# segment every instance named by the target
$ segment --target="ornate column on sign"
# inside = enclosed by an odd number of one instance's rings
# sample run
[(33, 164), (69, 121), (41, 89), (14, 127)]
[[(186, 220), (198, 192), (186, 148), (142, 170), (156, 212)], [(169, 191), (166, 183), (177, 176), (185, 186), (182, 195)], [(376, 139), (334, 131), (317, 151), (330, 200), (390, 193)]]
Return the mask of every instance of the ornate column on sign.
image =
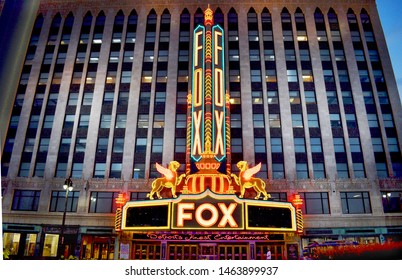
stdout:
[(115, 229), (117, 232), (121, 231), (122, 215), (122, 208), (126, 202), (127, 200), (125, 197), (124, 193), (119, 193), (117, 198), (115, 199), (117, 207), (115, 217)]
[(293, 200), (292, 199), (292, 204), (295, 206), (296, 210), (296, 219), (297, 233), (302, 234), (303, 232), (303, 216), (302, 211), (303, 199), (301, 199), (299, 194), (296, 194)]

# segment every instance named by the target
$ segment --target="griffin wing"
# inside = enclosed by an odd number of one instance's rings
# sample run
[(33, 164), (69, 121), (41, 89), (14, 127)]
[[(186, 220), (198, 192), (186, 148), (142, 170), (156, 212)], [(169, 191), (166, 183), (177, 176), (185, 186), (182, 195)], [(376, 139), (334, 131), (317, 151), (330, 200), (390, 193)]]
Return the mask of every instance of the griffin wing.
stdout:
[(156, 164), (156, 168), (158, 172), (165, 176), (167, 180), (170, 180), (174, 178), (174, 174), (172, 170), (169, 169), (164, 167), (161, 165), (157, 163)]
[(261, 162), (255, 166), (248, 169), (244, 171), (243, 177), (246, 181), (250, 180), (252, 176), (260, 171), (261, 167)]

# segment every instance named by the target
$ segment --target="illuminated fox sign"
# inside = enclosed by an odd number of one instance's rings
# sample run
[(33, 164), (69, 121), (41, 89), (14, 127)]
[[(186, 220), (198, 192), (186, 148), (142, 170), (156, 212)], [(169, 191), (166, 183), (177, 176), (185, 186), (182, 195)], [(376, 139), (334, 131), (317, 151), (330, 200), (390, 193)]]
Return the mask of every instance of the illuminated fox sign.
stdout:
[(213, 16), (212, 11), (208, 8), (205, 13), (205, 26), (200, 25), (194, 29), (193, 46), (192, 89), (191, 108), (191, 146), (190, 153), (192, 161), (198, 162), (203, 157), (203, 153), (208, 152), (212, 152), (219, 163), (226, 159), (226, 96), (224, 66), (224, 30), (218, 25), (212, 26), (213, 22)]

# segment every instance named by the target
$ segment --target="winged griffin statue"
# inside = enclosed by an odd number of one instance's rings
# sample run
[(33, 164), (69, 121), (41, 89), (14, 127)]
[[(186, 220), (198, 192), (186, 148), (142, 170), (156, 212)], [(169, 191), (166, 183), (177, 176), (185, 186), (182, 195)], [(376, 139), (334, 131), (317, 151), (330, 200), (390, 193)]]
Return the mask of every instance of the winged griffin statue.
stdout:
[(232, 174), (231, 175), (235, 180), (240, 187), (241, 195), (238, 197), (243, 198), (246, 189), (253, 188), (257, 194), (255, 199), (259, 199), (262, 193), (264, 200), (267, 200), (270, 196), (265, 189), (266, 184), (262, 179), (258, 178), (254, 178), (253, 175), (257, 173), (261, 168), (261, 163), (253, 167), (249, 168), (247, 161), (241, 161), (236, 164), (240, 171), (239, 176)]
[(185, 174), (178, 176), (177, 171), (180, 166), (180, 163), (176, 161), (171, 161), (168, 166), (168, 169), (157, 163), (156, 164), (156, 168), (159, 173), (165, 176), (160, 178), (155, 179), (152, 183), (152, 187), (151, 192), (147, 195), (151, 200), (154, 199), (154, 193), (160, 199), (162, 198), (160, 192), (165, 188), (171, 188), (172, 197), (176, 199), (176, 187), (179, 185)]

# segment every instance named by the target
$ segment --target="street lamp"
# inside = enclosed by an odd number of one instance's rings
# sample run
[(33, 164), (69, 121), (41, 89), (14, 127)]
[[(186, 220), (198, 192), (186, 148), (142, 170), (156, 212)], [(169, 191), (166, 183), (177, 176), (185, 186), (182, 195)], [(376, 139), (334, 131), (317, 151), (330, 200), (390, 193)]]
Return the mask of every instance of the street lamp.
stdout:
[(73, 189), (73, 184), (71, 179), (69, 178), (67, 179), (66, 179), (63, 185), (63, 189), (65, 190), (65, 201), (63, 215), (61, 231), (59, 242), (59, 250), (58, 258), (60, 259), (62, 254), (64, 253), (64, 236), (65, 224), (68, 201), (68, 196), (70, 191), (71, 192)]

